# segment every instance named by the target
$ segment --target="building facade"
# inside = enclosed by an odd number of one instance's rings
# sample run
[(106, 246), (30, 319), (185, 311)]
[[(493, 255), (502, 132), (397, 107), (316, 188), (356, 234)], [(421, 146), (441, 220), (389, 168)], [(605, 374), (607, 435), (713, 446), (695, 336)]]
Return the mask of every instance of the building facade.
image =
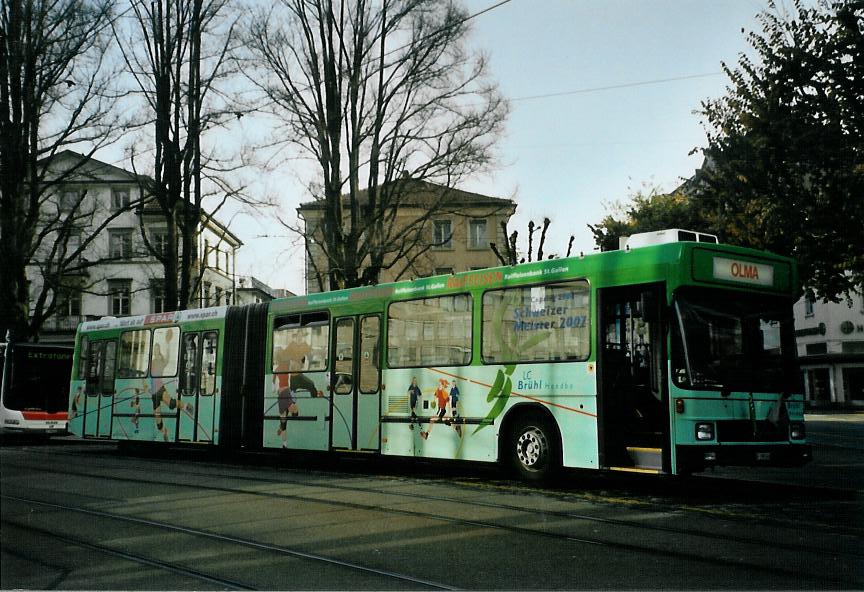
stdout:
[[(150, 249), (164, 250), (167, 239), (167, 224), (158, 209), (141, 201), (141, 178), (130, 172), (67, 150), (54, 157), (47, 166), (56, 171), (74, 170), (47, 199), (43, 207), (60, 216), (74, 216), (75, 221), (65, 238), (57, 236), (45, 241), (27, 269), (32, 304), (42, 292), (53, 246), (62, 240), (66, 254), (79, 252), (74, 263), (67, 266), (73, 270), (62, 278), (62, 287), (52, 290), (57, 306), (54, 314), (43, 323), (40, 335), (42, 341), (71, 342), (79, 322), (110, 316), (140, 315), (165, 311), (163, 267)], [(193, 291), (196, 295), (193, 306), (205, 307), (233, 303), (235, 296), (235, 269), (236, 253), (242, 242), (213, 217), (201, 215), (193, 267)]]
[[(390, 235), (402, 240), (404, 235), (411, 235), (408, 240), (409, 247), (393, 261), (393, 265), (381, 272), (380, 283), (487, 268), (501, 264), (490, 247), (490, 243), (495, 242), (503, 254), (506, 238), (500, 222), (508, 222), (517, 209), (513, 200), (487, 196), (419, 181), (411, 181), (410, 189), (399, 203), (394, 215)], [(307, 294), (329, 289), (327, 278), (327, 259), (318, 243), (314, 241), (324, 215), (323, 202), (302, 203), (297, 213), (305, 223), (305, 233), (314, 239), (306, 251), (305, 280)]]
[(263, 282), (252, 276), (238, 276), (236, 280), (236, 284), (234, 304), (242, 305), (263, 303), (278, 298), (283, 298), (296, 295), (293, 292), (283, 289), (272, 288)]
[(806, 396), (809, 406), (816, 408), (825, 407), (864, 408), (864, 289), (849, 300), (836, 303), (824, 303), (807, 296), (798, 301), (794, 307), (796, 338), (800, 365), (803, 373)]

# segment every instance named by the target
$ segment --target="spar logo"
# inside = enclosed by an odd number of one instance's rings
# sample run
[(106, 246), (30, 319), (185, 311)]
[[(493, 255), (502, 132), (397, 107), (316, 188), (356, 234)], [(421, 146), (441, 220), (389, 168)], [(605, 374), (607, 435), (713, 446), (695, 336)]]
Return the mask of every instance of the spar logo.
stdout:
[(774, 285), (774, 270), (773, 266), (751, 262), (727, 259), (718, 257), (713, 259), (713, 278), (721, 280), (752, 284), (769, 287)]

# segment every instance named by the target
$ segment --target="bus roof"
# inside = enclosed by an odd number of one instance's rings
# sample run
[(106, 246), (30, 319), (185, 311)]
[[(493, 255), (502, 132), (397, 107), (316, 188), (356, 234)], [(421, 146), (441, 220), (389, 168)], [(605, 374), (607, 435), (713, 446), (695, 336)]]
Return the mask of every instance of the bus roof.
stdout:
[(308, 307), (327, 306), (377, 298), (412, 299), (474, 289), (491, 289), (549, 281), (563, 281), (567, 279), (587, 279), (597, 287), (643, 283), (666, 280), (674, 284), (696, 284), (779, 293), (792, 293), (798, 283), (793, 259), (763, 251), (730, 245), (693, 242), (675, 242), (624, 250), (610, 251), (508, 266), (503, 266), (364, 287), (297, 296), (271, 301), (271, 305), (278, 310), (291, 310)]

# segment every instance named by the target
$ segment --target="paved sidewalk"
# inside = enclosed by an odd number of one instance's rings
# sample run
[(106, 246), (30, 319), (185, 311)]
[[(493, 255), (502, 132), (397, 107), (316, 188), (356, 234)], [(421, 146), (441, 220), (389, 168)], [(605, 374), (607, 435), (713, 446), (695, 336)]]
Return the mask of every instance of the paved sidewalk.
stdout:
[(805, 413), (805, 421), (810, 422), (839, 422), (864, 423), (864, 412), (839, 412), (837, 413)]

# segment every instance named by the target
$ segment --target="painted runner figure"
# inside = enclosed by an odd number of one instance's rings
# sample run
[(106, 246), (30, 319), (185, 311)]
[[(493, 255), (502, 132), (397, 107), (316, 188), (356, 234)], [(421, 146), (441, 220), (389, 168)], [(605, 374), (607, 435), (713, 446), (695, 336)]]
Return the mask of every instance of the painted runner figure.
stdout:
[(297, 417), (299, 414), (299, 409), (297, 405), (297, 391), (308, 391), (312, 397), (317, 397), (317, 391), (313, 381), (301, 373), (282, 375), (287, 377), (285, 387), (280, 389), (278, 393), (278, 402), (280, 419), (277, 434), (281, 439), (283, 448), (287, 448), (287, 428), (288, 416)]
[[(461, 427), (459, 420), (459, 413), (457, 407), (460, 395), (460, 392), (456, 381), (454, 380), (449, 394), (450, 416), (455, 430), (460, 437), (462, 436)], [(444, 422), (449, 425), (450, 422)]]
[[(445, 421), (444, 418), (447, 412), (447, 407), (449, 399), (449, 394), (447, 388), (449, 384), (447, 380), (442, 378), (443, 379), (439, 379), (439, 385), (435, 392), (436, 402), (438, 410), (437, 415), (437, 422)], [(432, 418), (429, 423), (429, 427), (427, 431), (421, 431), (421, 436), (424, 440), (428, 438), (431, 431), (436, 420), (436, 418)], [(448, 424), (450, 422), (444, 422)]]
[(279, 413), (279, 426), (276, 432), (277, 436), (282, 440), (282, 447), (287, 449), (287, 427), (288, 417), (296, 417), (300, 414), (297, 404), (297, 391), (304, 390), (310, 392), (313, 397), (318, 396), (313, 382), (301, 372), (308, 364), (308, 356), (311, 352), (311, 347), (296, 334), (292, 336), (292, 341), (285, 346), (278, 348), (274, 357), (274, 388), (277, 393)]
[(416, 376), (411, 378), (411, 383), (408, 389), (409, 397), (410, 395), (410, 403), (411, 419), (409, 427), (413, 432), (414, 429), (414, 423), (419, 423), (416, 413), (416, 406), (422, 394), (417, 382)]
[(154, 386), (159, 385), (152, 396), (154, 418), (156, 421), (156, 428), (162, 435), (165, 442), (169, 441), (168, 430), (163, 422), (162, 415), (162, 404), (167, 405), (169, 411), (177, 410), (186, 412), (191, 415), (194, 411), (194, 407), (191, 403), (186, 403), (172, 397), (161, 379), (153, 379)]

